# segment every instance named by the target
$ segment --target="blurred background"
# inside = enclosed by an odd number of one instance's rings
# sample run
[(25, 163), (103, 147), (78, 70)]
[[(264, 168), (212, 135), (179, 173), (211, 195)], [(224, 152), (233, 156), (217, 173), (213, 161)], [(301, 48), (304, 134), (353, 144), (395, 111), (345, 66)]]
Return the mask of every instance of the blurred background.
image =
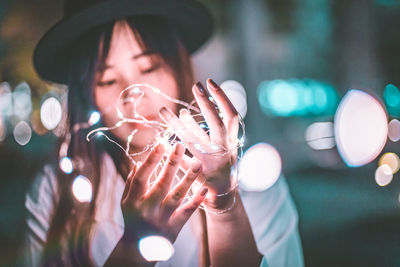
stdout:
[[(217, 30), (212, 40), (200, 51), (194, 55), (194, 65), (197, 78), (202, 81), (211, 76), (221, 83), (243, 117), (246, 125), (245, 154), (243, 160), (243, 170), (252, 169), (266, 174), (266, 181), (241, 181), (248, 190), (262, 190), (271, 186), (280, 174), (286, 178), (299, 213), (299, 225), (306, 266), (400, 266), (400, 184), (399, 180), (400, 98), (400, 0), (349, 0), (345, 1), (323, 0), (210, 0), (203, 2), (211, 8), (217, 23)], [(34, 46), (43, 33), (62, 16), (62, 0), (0, 0), (0, 223), (0, 265), (13, 264), (22, 240), (24, 194), (36, 172), (50, 156), (60, 131), (59, 124), (65, 114), (62, 107), (68, 90), (61, 85), (45, 83), (38, 78), (32, 67), (31, 58)], [(256, 160), (268, 163), (265, 170), (255, 168), (263, 164)]]

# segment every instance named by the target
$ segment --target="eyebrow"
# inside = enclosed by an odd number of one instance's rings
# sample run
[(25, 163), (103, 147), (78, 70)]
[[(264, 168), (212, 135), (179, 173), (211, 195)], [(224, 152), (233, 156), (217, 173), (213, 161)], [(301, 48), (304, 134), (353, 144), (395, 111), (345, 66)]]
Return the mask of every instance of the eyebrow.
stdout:
[[(154, 52), (146, 51), (141, 53), (140, 53), (132, 56), (131, 58), (132, 60), (136, 60), (140, 58), (145, 56), (149, 56), (153, 54), (154, 54)], [(106, 69), (113, 68), (113, 65), (104, 65), (102, 69), (102, 71), (105, 71)]]

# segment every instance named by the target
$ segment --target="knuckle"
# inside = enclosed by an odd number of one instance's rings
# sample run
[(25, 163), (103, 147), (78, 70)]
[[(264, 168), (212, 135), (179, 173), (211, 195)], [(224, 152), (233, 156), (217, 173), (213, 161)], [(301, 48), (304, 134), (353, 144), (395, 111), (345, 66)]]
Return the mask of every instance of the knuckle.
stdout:
[(139, 187), (143, 185), (143, 182), (139, 179), (135, 178), (137, 179), (133, 179), (132, 183), (133, 187)]
[(201, 173), (200, 171), (193, 171), (193, 170), (188, 174), (186, 179), (187, 183), (191, 184)]
[(180, 190), (176, 190), (172, 195), (173, 196), (171, 196), (174, 201), (179, 201), (181, 198), (183, 194), (182, 193)]
[(179, 163), (179, 159), (177, 158), (171, 158), (168, 163), (169, 166), (172, 167), (176, 167)]
[(196, 210), (197, 206), (192, 206), (185, 208), (183, 211), (183, 212), (185, 215), (189, 215), (191, 214)]
[(150, 165), (152, 165), (158, 163), (158, 160), (155, 154), (153, 154), (147, 159), (147, 163)]
[(155, 192), (159, 192), (160, 190), (160, 188), (165, 187), (167, 182), (165, 176), (161, 177), (157, 183), (157, 187), (155, 188)]
[(224, 128), (224, 124), (222, 120), (218, 120), (217, 123), (217, 127), (222, 128)]
[(175, 205), (173, 205), (170, 201), (166, 201), (162, 204), (163, 210), (164, 208), (164, 213), (168, 214), (172, 214), (173, 213), (175, 209)]

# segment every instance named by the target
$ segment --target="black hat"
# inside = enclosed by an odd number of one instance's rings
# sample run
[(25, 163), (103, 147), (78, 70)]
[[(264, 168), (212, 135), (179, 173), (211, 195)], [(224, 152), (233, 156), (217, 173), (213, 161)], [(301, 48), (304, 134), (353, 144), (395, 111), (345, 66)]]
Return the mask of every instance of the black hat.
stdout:
[(172, 22), (176, 27), (187, 50), (192, 53), (202, 46), (211, 36), (213, 29), (213, 23), (211, 15), (204, 5), (196, 0), (65, 0), (64, 13), (64, 18), (55, 24), (39, 41), (34, 51), (33, 60), (33, 64), (40, 77), (47, 80), (59, 83), (65, 83), (66, 79), (64, 75), (62, 57), (63, 52), (79, 37), (89, 30), (99, 25), (104, 24), (113, 20), (135, 15), (154, 15), (166, 18)]

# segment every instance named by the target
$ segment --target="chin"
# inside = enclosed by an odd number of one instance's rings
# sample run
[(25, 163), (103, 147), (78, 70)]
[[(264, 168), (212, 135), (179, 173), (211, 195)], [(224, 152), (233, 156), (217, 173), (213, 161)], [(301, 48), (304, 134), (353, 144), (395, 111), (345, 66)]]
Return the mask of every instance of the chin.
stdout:
[(144, 127), (140, 129), (139, 129), (137, 133), (134, 136), (132, 140), (131, 145), (136, 148), (134, 149), (140, 149), (138, 150), (145, 148), (146, 146), (155, 142), (154, 138), (156, 133), (155, 133), (154, 129)]

